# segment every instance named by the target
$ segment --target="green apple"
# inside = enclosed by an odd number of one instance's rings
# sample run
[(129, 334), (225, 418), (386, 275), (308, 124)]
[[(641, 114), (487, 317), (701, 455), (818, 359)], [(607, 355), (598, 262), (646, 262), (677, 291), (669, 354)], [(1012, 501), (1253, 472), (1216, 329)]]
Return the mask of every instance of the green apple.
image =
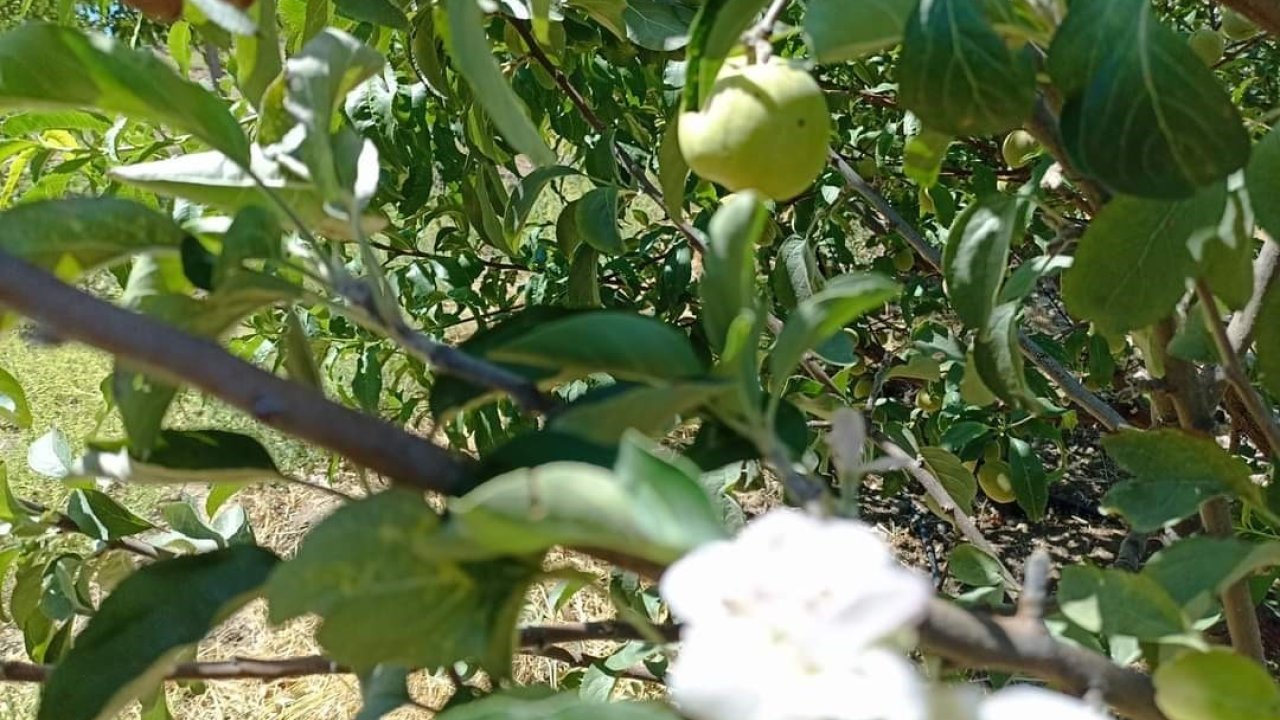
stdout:
[(775, 200), (788, 200), (809, 188), (826, 165), (831, 131), (830, 113), (818, 85), (806, 71), (784, 60), (775, 60), (768, 63), (742, 66), (727, 64), (701, 109), (681, 114), (677, 133), (680, 149), (690, 169), (704, 179), (716, 182), (732, 191), (752, 189)]
[(1035, 138), (1027, 131), (1019, 129), (1011, 132), (1005, 137), (1001, 147), (1003, 159), (1008, 166), (1013, 169), (1024, 167), (1042, 152), (1043, 148)]
[(910, 248), (904, 248), (893, 255), (893, 264), (896, 270), (900, 272), (905, 272), (911, 270), (915, 265), (915, 252)]
[(1226, 37), (1235, 41), (1247, 40), (1257, 34), (1258, 28), (1251, 20), (1233, 10), (1224, 8), (1222, 14), (1222, 21), (1221, 28)]
[(1225, 49), (1225, 41), (1222, 34), (1210, 28), (1201, 28), (1193, 33), (1188, 39), (1188, 44), (1192, 50), (1206, 65), (1211, 66), (1216, 64), (1222, 59)]
[(1011, 481), (1011, 467), (1002, 461), (995, 462), (985, 462), (978, 473), (977, 480), (984, 493), (992, 500), (999, 503), (1009, 503), (1017, 499)]
[(939, 399), (934, 397), (927, 390), (922, 390), (917, 393), (915, 400), (916, 406), (921, 410), (927, 412), (935, 412), (941, 409), (942, 403)]

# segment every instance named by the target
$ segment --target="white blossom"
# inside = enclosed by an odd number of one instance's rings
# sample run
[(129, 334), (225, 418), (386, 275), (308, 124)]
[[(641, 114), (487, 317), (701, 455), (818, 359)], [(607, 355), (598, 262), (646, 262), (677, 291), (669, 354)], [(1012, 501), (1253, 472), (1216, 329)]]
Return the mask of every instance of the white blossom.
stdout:
[(977, 720), (1025, 720), (1030, 717), (1039, 720), (1105, 720), (1106, 716), (1079, 699), (1033, 686), (1019, 685), (1000, 690), (984, 700), (979, 709)]
[(919, 621), (933, 592), (925, 577), (898, 564), (880, 536), (868, 526), (855, 521), (817, 518), (791, 509), (775, 510), (748, 524), (736, 539), (704, 545), (677, 562), (663, 575), (660, 590), (675, 616), (690, 626), (740, 619), (760, 623), (812, 652), (843, 654), (855, 652), (890, 638)]

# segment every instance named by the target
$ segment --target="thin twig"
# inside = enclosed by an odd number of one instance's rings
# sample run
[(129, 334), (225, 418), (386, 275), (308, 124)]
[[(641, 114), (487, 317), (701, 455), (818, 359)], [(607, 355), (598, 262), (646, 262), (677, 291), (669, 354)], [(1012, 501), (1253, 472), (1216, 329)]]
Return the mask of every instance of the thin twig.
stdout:
[(768, 61), (772, 55), (772, 44), (770, 40), (773, 29), (786, 6), (790, 0), (772, 0), (759, 22), (744, 34), (743, 41), (756, 54), (756, 62), (763, 63)]
[(973, 545), (998, 561), (1002, 578), (1011, 590), (1016, 590), (1019, 585), (1017, 581), (1000, 560), (998, 551), (984, 536), (967, 513), (958, 505), (936, 477), (916, 458), (888, 439), (879, 437), (875, 440), (888, 457), (901, 461), (907, 472), (918, 481), (943, 512), (951, 517), (963, 536)]
[[(1024, 332), (1019, 331), (1018, 340), (1023, 355), (1042, 372), (1051, 379), (1070, 400), (1088, 413), (1107, 429), (1112, 431), (1128, 426), (1127, 422), (1119, 412), (1091, 392), (1077, 379)], [(942, 261), (941, 252), (928, 243), (912, 225), (904, 219), (882, 195), (873, 188), (838, 154), (833, 151), (830, 155), (831, 161), (844, 178), (847, 184), (866, 199), (872, 207), (896, 228), (916, 253), (938, 273), (942, 273)]]
[(1204, 280), (1197, 280), (1196, 291), (1205, 321), (1208, 325), (1228, 381), (1243, 404), (1249, 415), (1262, 431), (1266, 438), (1270, 454), (1274, 457), (1280, 457), (1280, 425), (1250, 381), (1216, 308), (1216, 302), (1212, 291)]

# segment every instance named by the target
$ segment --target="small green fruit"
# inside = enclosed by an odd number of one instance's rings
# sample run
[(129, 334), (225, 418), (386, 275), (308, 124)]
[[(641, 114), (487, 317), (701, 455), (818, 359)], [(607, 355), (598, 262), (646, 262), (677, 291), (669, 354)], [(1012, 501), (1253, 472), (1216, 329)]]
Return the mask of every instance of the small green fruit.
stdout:
[(906, 248), (896, 253), (893, 257), (894, 268), (900, 272), (905, 272), (911, 270), (915, 265), (915, 252), (910, 248)]
[(873, 388), (873, 380), (869, 377), (864, 376), (855, 384), (853, 391), (853, 396), (855, 400), (864, 400), (869, 397)]
[(1016, 497), (1011, 480), (1011, 470), (1008, 464), (1001, 461), (985, 462), (979, 471), (977, 480), (984, 493), (992, 500), (999, 503), (1009, 503), (1014, 501)]
[(855, 168), (858, 174), (865, 179), (873, 179), (878, 173), (879, 169), (875, 159), (869, 156), (865, 156), (857, 161)]
[(1044, 150), (1036, 139), (1027, 131), (1019, 129), (1011, 132), (1006, 136), (1002, 144), (1002, 154), (1005, 164), (1014, 169), (1025, 167)]
[(917, 407), (921, 410), (927, 412), (935, 412), (941, 409), (942, 403), (939, 399), (934, 397), (928, 391), (922, 390), (916, 394), (915, 402)]
[(1225, 51), (1225, 41), (1222, 34), (1210, 28), (1201, 28), (1193, 33), (1188, 39), (1188, 44), (1193, 52), (1207, 65), (1212, 67), (1221, 60)]
[(1247, 40), (1257, 34), (1258, 28), (1251, 20), (1233, 10), (1224, 8), (1222, 15), (1222, 23), (1221, 28), (1226, 37), (1235, 41)]
[(701, 110), (681, 114), (677, 134), (682, 155), (693, 172), (735, 192), (751, 188), (775, 200), (787, 200), (807, 190), (826, 166), (831, 132), (830, 114), (822, 92), (810, 74), (783, 60), (740, 67), (726, 65)]

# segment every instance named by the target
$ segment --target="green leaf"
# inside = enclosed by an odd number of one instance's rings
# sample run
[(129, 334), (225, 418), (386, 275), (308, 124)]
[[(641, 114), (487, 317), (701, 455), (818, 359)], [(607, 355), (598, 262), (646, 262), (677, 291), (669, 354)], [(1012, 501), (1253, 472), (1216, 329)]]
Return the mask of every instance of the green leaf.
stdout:
[(1262, 382), (1273, 395), (1280, 396), (1280, 283), (1273, 282), (1265, 294), (1258, 320), (1255, 325), (1255, 337), (1257, 357), (1257, 368), (1260, 373)]
[(355, 165), (335, 137), (333, 117), (348, 93), (358, 85), (380, 71), (384, 63), (383, 56), (354, 37), (334, 28), (327, 28), (306, 43), (301, 52), (288, 60), (285, 65), (287, 88), (284, 105), (289, 114), (307, 129), (301, 151), (310, 172), (310, 178), (326, 200), (337, 203), (344, 210), (350, 207), (353, 190), (352, 178), (356, 176)]
[[(36, 508), (15, 495), (9, 483), (7, 467), (4, 463), (0, 463), (0, 520), (12, 523), (17, 523), (36, 513)], [(0, 572), (0, 583), (4, 579), (3, 572)], [(2, 611), (0, 611), (0, 619), (2, 619)]]
[(248, 35), (255, 33), (257, 29), (252, 19), (234, 3), (223, 0), (190, 0), (191, 5), (198, 15), (220, 28), (233, 34)]
[(1115, 334), (1148, 326), (1167, 316), (1185, 292), (1187, 278), (1194, 274), (1195, 264), (1188, 245), (1196, 239), (1216, 234), (1226, 206), (1225, 186), (1218, 185), (1200, 192), (1189, 201), (1171, 202), (1128, 197), (1117, 198), (1103, 208), (1089, 225), (1077, 248), (1073, 266), (1063, 277), (1063, 297), (1069, 308), (1077, 317), (1094, 322)]
[(768, 213), (758, 196), (751, 192), (737, 193), (717, 211), (710, 221), (707, 248), (704, 259), (704, 273), (699, 286), (702, 303), (702, 321), (709, 341), (716, 350), (723, 351), (730, 326), (744, 309), (753, 308), (756, 304), (755, 269), (754, 248), (768, 221)]
[(793, 310), (800, 302), (808, 299), (818, 292), (825, 281), (818, 268), (816, 254), (806, 239), (800, 236), (791, 236), (782, 242), (778, 249), (773, 270), (770, 278), (776, 301), (787, 310)]
[(154, 447), (144, 461), (132, 456), (122, 442), (93, 444), (83, 457), (74, 463), (72, 470), (75, 475), (111, 478), (123, 482), (151, 484), (177, 484), (193, 482), (244, 482), (271, 479), (279, 476), (279, 471), (266, 448), (251, 436), (220, 430), (162, 430), (159, 434)]
[(574, 253), (569, 271), (564, 305), (569, 308), (580, 309), (591, 309), (600, 308), (603, 304), (600, 293), (599, 271), (599, 252), (593, 247), (581, 244)]
[(236, 79), (242, 94), (255, 108), (262, 109), (262, 98), (268, 86), (280, 75), (282, 68), (277, 20), (276, 0), (258, 0), (247, 12), (258, 29), (255, 33), (236, 36), (234, 42), (234, 55), (236, 62)]
[(407, 684), (410, 670), (403, 666), (378, 665), (359, 678), (363, 705), (354, 720), (378, 720), (402, 706), (413, 702)]
[(960, 582), (973, 587), (986, 587), (1001, 586), (1003, 582), (1001, 565), (999, 560), (974, 546), (966, 543), (956, 546), (949, 554), (947, 568), (951, 575)]
[(69, 474), (74, 463), (71, 449), (66, 437), (56, 426), (36, 440), (30, 445), (27, 456), (28, 466), (35, 472), (46, 477), (59, 479), (64, 478)]
[(191, 42), (192, 32), (190, 23), (183, 21), (179, 21), (171, 25), (166, 38), (166, 47), (178, 68), (180, 74), (184, 77), (189, 76), (191, 59)]
[(40, 201), (19, 205), (0, 214), (5, 231), (0, 240), (0, 249), (38, 266), (53, 271), (65, 280), (73, 279), (90, 270), (106, 265), (133, 254), (156, 250), (177, 252), (185, 233), (169, 218), (133, 201), (106, 197)]
[(800, 304), (788, 318), (777, 340), (769, 361), (770, 372), (775, 381), (775, 392), (781, 392), (785, 379), (800, 362), (806, 352), (824, 342), (856, 319), (878, 308), (901, 293), (900, 286), (881, 275), (869, 273), (843, 275), (829, 280), (822, 291)]
[(1272, 541), (1255, 543), (1238, 538), (1223, 538), (1199, 536), (1182, 539), (1160, 551), (1148, 561), (1142, 572), (1160, 584), (1194, 621), (1202, 618), (1211, 610), (1215, 599), (1231, 585), (1251, 575), (1259, 569), (1280, 565), (1280, 543)]
[(350, 19), (402, 30), (408, 29), (408, 20), (403, 11), (393, 0), (335, 0), (334, 7), (339, 15)]
[(21, 429), (27, 429), (31, 426), (32, 418), (29, 404), (22, 386), (14, 376), (0, 367), (0, 417)]
[(996, 306), (984, 326), (975, 339), (973, 351), (974, 366), (983, 385), (992, 393), (1007, 404), (1035, 413), (1043, 406), (1031, 392), (1026, 383), (1023, 358), (1018, 345), (1018, 303), (1012, 302)]
[(678, 138), (678, 130), (679, 112), (667, 121), (658, 150), (658, 175), (664, 209), (672, 220), (678, 222), (684, 218), (684, 189), (690, 170), (679, 147)]
[(1149, 641), (1158, 641), (1184, 635), (1190, 626), (1176, 603), (1156, 582), (1147, 576), (1114, 569), (1100, 569), (1086, 565), (1064, 567), (1057, 594), (1060, 607), (1066, 617), (1087, 631), (1108, 636), (1122, 635)]
[(620, 311), (597, 311), (577, 314), (544, 323), (490, 351), (487, 356), (497, 360), (578, 373), (607, 373), (622, 379), (678, 379), (700, 375), (704, 369), (687, 339), (680, 331), (653, 318)]
[(444, 533), (438, 516), (417, 493), (393, 489), (343, 506), (309, 532), (295, 558), (281, 565), (272, 575), (266, 589), (273, 624), (308, 613), (320, 614), (324, 622), (316, 638), (335, 659), (364, 672), (382, 664), (436, 668), (462, 661), (475, 661), (499, 677), (508, 673), (516, 640), (515, 629), (527, 586), (538, 573), (538, 558), (494, 558), (494, 553)]
[(690, 26), (699, 6), (682, 0), (626, 0), (626, 6), (622, 13), (627, 38), (637, 45), (648, 50), (661, 51), (674, 51), (684, 47), (688, 43)]
[(1154, 676), (1156, 706), (1171, 720), (1277, 720), (1280, 716), (1280, 690), (1265, 668), (1256, 662), (1224, 648), (1203, 652), (1188, 652), (1171, 661), (1161, 663)]
[[(215, 152), (185, 154), (170, 159), (139, 163), (113, 168), (109, 174), (111, 178), (164, 196), (179, 197), (233, 212), (255, 205), (268, 209), (282, 222), (293, 226), (292, 220), (256, 182), (255, 176), (297, 214), (309, 228), (326, 236), (341, 239), (355, 239), (348, 220), (334, 217), (325, 210), (325, 196), (317, 186), (290, 173), (277, 161), (266, 157), (257, 145), (251, 147), (251, 174), (221, 153)], [(386, 219), (370, 213), (360, 217), (364, 233), (374, 233), (386, 225)]]
[(691, 24), (689, 45), (686, 51), (686, 82), (681, 101), (681, 109), (688, 111), (697, 110), (710, 93), (715, 80), (725, 59), (734, 47), (740, 44), (743, 34), (765, 6), (768, 0), (706, 0), (698, 11)]
[(539, 552), (558, 545), (612, 550), (659, 563), (669, 563), (701, 543), (725, 536), (711, 500), (698, 481), (698, 470), (684, 462), (661, 458), (635, 435), (624, 440), (614, 471), (576, 462), (558, 462), (516, 471), (492, 479), (450, 505), (451, 514), (464, 537), (495, 552), (514, 555)]
[(214, 625), (253, 598), (279, 559), (266, 549), (245, 545), (209, 553), (161, 561), (142, 568), (121, 582), (106, 599), (51, 674), (42, 691), (38, 720), (93, 720), (112, 717), (135, 698), (149, 694), (170, 670), (176, 651), (203, 638)]
[(519, 240), (529, 216), (542, 194), (543, 189), (553, 181), (560, 178), (578, 174), (574, 168), (558, 165), (554, 165), (537, 169), (521, 179), (512, 191), (503, 216), (503, 229), (508, 248), (515, 248), (519, 246)]
[(449, 30), (446, 40), (446, 47), (458, 70), (471, 86), (479, 103), (509, 143), (518, 151), (526, 155), (535, 165), (546, 166), (555, 164), (556, 156), (539, 133), (521, 102), (502, 74), (484, 31), (485, 17), (476, 0), (445, 0)]
[(1031, 258), (1022, 262), (1004, 284), (998, 299), (999, 303), (1019, 302), (1031, 294), (1041, 279), (1052, 276), (1070, 268), (1074, 260), (1072, 256), (1056, 255), (1046, 255)]
[(375, 345), (370, 345), (365, 347), (359, 358), (351, 384), (352, 394), (365, 412), (374, 415), (378, 414), (383, 388), (382, 365), (379, 348)]
[(224, 102), (198, 85), (178, 77), (168, 65), (150, 51), (136, 51), (107, 38), (86, 36), (75, 30), (44, 23), (28, 23), (0, 35), (0, 108), (95, 108), (141, 120), (153, 120), (193, 134), (237, 162), (246, 165), (249, 161), (249, 143), (236, 120)]
[(667, 705), (655, 702), (638, 702), (630, 701), (604, 702), (585, 699), (575, 692), (564, 692), (547, 696), (542, 688), (525, 687), (494, 694), (450, 709), (440, 715), (440, 720), (678, 720), (678, 716)]
[(988, 195), (971, 205), (959, 216), (948, 234), (943, 260), (948, 295), (958, 316), (970, 328), (979, 329), (986, 326), (997, 304), (1009, 259), (1010, 248), (1025, 232), (1028, 219), (1028, 204), (1025, 200), (1005, 195)]
[(1221, 180), (1245, 165), (1250, 151), (1249, 140), (1238, 112), (1214, 75), (1179, 37), (1159, 22), (1147, 0), (1082, 0), (1072, 3), (1069, 14), (1057, 32), (1049, 52), (1048, 70), (1065, 101), (1060, 119), (1064, 145), (1077, 168), (1120, 193), (1153, 198), (1175, 199), (1189, 197), (1199, 188)]
[[(1280, 193), (1280, 133), (1273, 128), (1260, 142), (1253, 146), (1250, 158), (1245, 172), (1246, 184), (1250, 196), (1259, 199), (1275, 197)], [(1280, 238), (1280, 209), (1275, 203), (1260, 201), (1253, 204), (1253, 208), (1258, 224), (1273, 238)]]
[(917, 4), (917, 0), (816, 0), (808, 4), (804, 19), (804, 29), (816, 60), (820, 63), (837, 63), (855, 59), (891, 48), (901, 41), (908, 21)]
[(677, 417), (695, 410), (711, 399), (729, 390), (725, 383), (702, 383), (678, 383), (668, 386), (614, 385), (591, 391), (561, 410), (550, 420), (549, 427), (553, 430), (579, 436), (591, 442), (605, 445), (616, 443), (629, 428), (651, 436), (660, 436), (670, 430)]
[(441, 42), (436, 30), (436, 13), (431, 5), (422, 9), (415, 15), (411, 39), (411, 58), (415, 69), (429, 89), (438, 97), (447, 100), (452, 98), (451, 89), (445, 73), (445, 67), (440, 55), (440, 46)]
[(1011, 471), (1010, 479), (1018, 504), (1033, 522), (1043, 519), (1047, 508), (1049, 479), (1045, 472), (1042, 462), (1031, 446), (1025, 441), (1015, 438), (1009, 438), (1009, 463)]
[(928, 190), (933, 188), (937, 183), (946, 154), (954, 139), (950, 134), (936, 132), (925, 128), (908, 140), (904, 152), (904, 174), (922, 188)]
[(897, 68), (900, 101), (934, 131), (954, 136), (991, 135), (1019, 126), (1031, 111), (1036, 91), (1035, 68), (1028, 54), (1010, 50), (988, 20), (984, 4), (967, 0), (927, 0), (918, 3), (905, 28), (901, 54)]
[(1102, 500), (1102, 511), (1124, 515), (1136, 532), (1149, 532), (1193, 514), (1204, 501), (1225, 494), (1235, 494), (1248, 501), (1260, 503), (1259, 489), (1251, 482), (1249, 466), (1217, 445), (1213, 440), (1173, 429), (1150, 431), (1124, 430), (1103, 438), (1102, 443), (1107, 452), (1118, 465), (1137, 477), (1115, 485)]
[(927, 468), (937, 479), (958, 507), (967, 513), (972, 513), (973, 503), (977, 494), (977, 482), (971, 471), (965, 467), (959, 458), (945, 449), (938, 447), (923, 447), (918, 451)]
[(605, 255), (621, 255), (625, 251), (624, 242), (618, 230), (618, 189), (610, 186), (593, 189), (566, 206), (561, 213), (571, 213), (573, 228), (580, 240)]
[(105, 494), (93, 489), (79, 489), (74, 491), (68, 500), (66, 513), (82, 533), (97, 540), (106, 541), (146, 531), (153, 527), (150, 523), (136, 515)]

